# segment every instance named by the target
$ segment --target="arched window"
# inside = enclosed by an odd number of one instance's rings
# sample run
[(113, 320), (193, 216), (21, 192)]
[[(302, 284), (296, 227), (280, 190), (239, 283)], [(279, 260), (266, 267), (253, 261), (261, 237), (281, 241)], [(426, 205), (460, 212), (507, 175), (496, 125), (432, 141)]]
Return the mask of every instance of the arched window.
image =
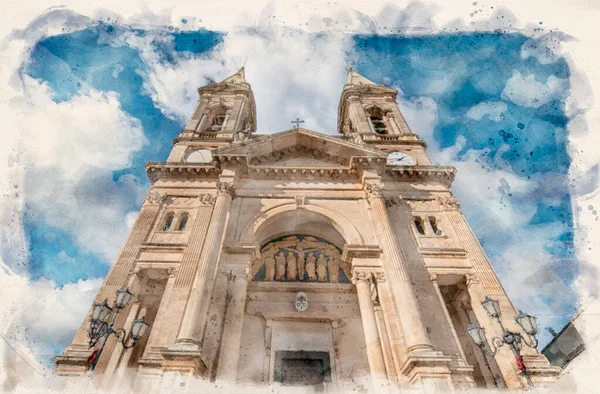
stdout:
[(387, 134), (387, 127), (384, 121), (384, 115), (382, 110), (378, 107), (372, 107), (368, 112), (369, 119), (375, 133), (380, 134)]
[(435, 235), (442, 236), (443, 234), (443, 232), (439, 229), (437, 221), (435, 217), (429, 217), (429, 222), (432, 229)]
[(219, 131), (223, 128), (226, 116), (226, 108), (222, 107), (220, 107), (215, 110), (211, 123), (210, 128), (209, 126), (208, 131), (214, 132), (218, 132)]
[(189, 214), (186, 212), (179, 214), (179, 221), (177, 227), (177, 231), (181, 231), (185, 230), (189, 218)]
[(425, 230), (424, 228), (422, 219), (419, 217), (414, 217), (414, 221), (415, 227), (416, 227), (419, 234), (423, 235), (425, 234)]
[(168, 213), (167, 213), (164, 219), (163, 224), (161, 227), (161, 231), (168, 231), (170, 228), (172, 224), (174, 217), (174, 213), (170, 212)]

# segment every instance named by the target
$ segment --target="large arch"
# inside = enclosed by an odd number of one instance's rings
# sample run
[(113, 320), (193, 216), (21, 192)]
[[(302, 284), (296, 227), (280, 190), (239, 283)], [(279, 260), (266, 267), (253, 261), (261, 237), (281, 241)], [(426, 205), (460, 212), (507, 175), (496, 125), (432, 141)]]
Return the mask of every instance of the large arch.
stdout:
[(300, 206), (294, 203), (289, 203), (276, 206), (262, 212), (249, 222), (242, 232), (239, 241), (243, 243), (258, 243), (263, 244), (268, 241), (279, 236), (296, 232), (305, 232), (309, 230), (316, 235), (328, 239), (342, 249), (344, 244), (361, 245), (365, 243), (358, 230), (349, 220), (339, 213), (317, 204), (312, 203)]

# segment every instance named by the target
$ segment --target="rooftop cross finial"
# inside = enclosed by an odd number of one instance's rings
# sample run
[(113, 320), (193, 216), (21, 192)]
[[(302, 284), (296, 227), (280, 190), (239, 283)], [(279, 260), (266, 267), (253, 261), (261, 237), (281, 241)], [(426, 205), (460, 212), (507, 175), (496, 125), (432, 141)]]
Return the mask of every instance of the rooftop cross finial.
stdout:
[(295, 118), (297, 119), (290, 122), (292, 123), (296, 123), (295, 128), (299, 128), (300, 124), (300, 123), (304, 123), (304, 120), (300, 120), (299, 118)]

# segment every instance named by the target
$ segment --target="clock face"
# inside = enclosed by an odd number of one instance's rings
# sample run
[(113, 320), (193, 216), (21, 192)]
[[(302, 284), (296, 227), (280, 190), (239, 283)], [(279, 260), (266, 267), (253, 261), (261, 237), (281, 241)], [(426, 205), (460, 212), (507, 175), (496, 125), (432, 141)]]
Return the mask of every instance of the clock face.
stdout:
[(414, 165), (414, 159), (410, 156), (402, 152), (392, 152), (388, 155), (387, 160), (387, 164), (390, 165)]
[(196, 150), (192, 152), (187, 156), (186, 161), (190, 163), (211, 163), (212, 161), (212, 155), (210, 150), (202, 149), (200, 150)]

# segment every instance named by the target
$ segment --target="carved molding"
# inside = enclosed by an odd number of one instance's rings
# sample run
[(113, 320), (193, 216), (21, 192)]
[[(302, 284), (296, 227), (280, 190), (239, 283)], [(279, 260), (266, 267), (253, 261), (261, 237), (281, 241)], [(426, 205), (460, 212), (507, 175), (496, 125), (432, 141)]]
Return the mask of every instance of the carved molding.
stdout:
[(144, 201), (144, 205), (160, 205), (167, 197), (168, 196), (164, 193), (156, 191), (151, 191), (145, 196)]

